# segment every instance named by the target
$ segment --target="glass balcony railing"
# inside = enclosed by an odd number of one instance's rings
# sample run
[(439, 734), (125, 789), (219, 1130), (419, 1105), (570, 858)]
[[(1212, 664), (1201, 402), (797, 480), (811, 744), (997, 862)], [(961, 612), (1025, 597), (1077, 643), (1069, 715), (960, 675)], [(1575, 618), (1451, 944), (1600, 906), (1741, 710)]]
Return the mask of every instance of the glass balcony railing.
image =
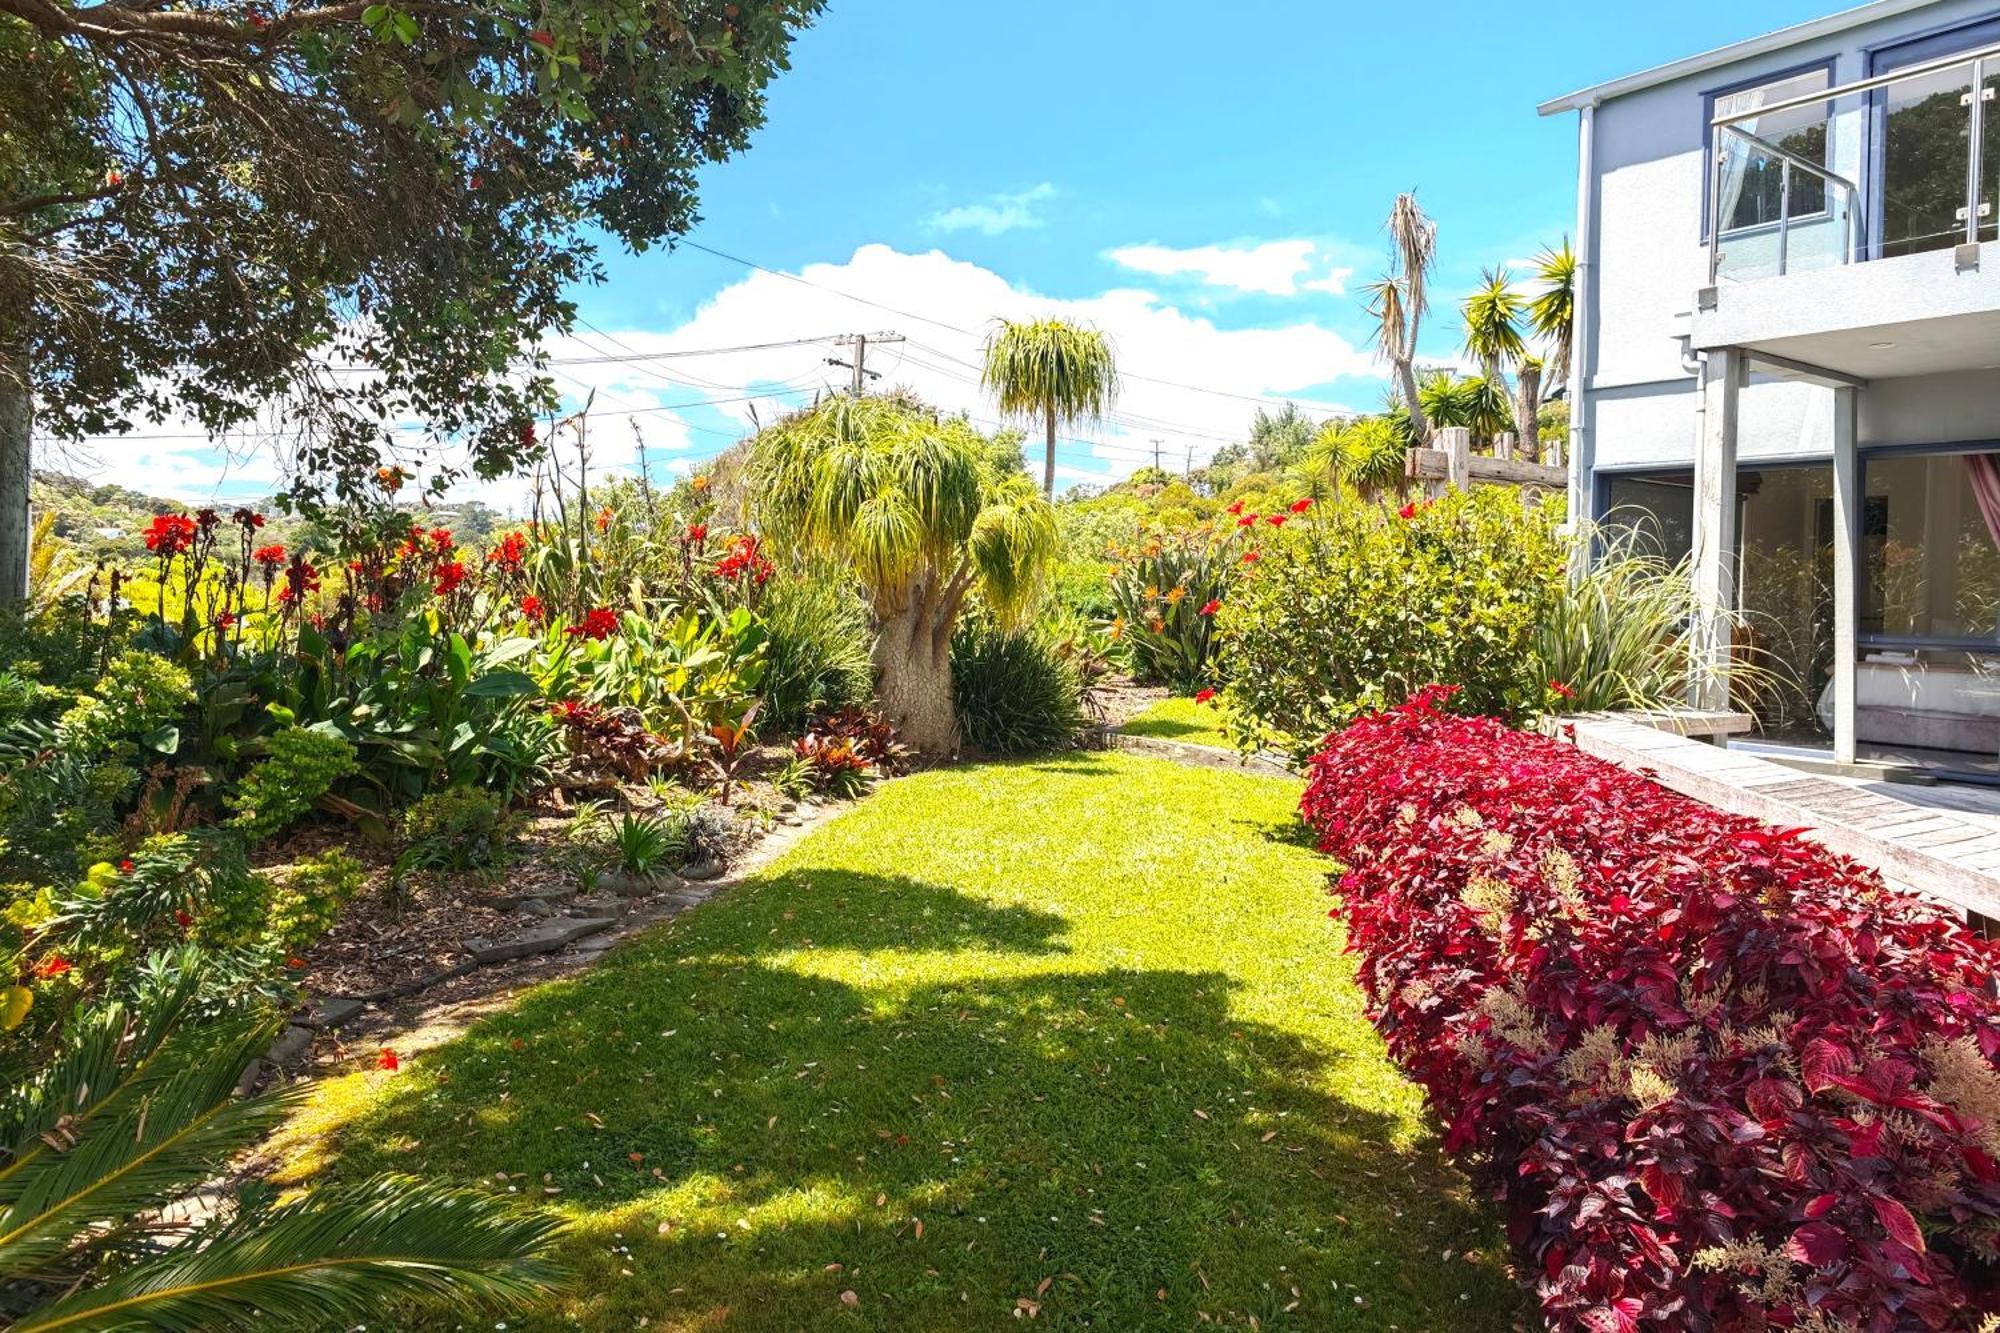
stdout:
[(2000, 75), (2000, 46), (1916, 65), (1849, 85), (1782, 97), (1783, 83), (1718, 100), (1708, 189), (1711, 280), (1743, 281), (1980, 243), (2000, 236)]

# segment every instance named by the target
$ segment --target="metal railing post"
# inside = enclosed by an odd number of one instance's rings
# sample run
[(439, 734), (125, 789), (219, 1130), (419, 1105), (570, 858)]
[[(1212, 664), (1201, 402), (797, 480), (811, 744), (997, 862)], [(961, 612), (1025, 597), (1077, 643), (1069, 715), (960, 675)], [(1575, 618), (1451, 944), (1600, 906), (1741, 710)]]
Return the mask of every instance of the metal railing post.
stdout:
[(1972, 245), (1978, 244), (1980, 235), (1981, 182), (1983, 153), (1984, 105), (1984, 58), (1972, 61), (1972, 77), (1969, 98), (1970, 115), (1968, 139), (1969, 145), (1965, 243)]
[(1780, 217), (1778, 235), (1777, 276), (1784, 276), (1788, 270), (1789, 232), (1789, 219), (1792, 169), (1790, 161), (1781, 161)]
[(1721, 254), (1720, 239), (1724, 224), (1721, 214), (1723, 166), (1725, 150), (1724, 137), (1732, 132), (1730, 127), (1717, 127), (1713, 142), (1714, 157), (1710, 165), (1709, 236), (1709, 285), (1718, 283)]

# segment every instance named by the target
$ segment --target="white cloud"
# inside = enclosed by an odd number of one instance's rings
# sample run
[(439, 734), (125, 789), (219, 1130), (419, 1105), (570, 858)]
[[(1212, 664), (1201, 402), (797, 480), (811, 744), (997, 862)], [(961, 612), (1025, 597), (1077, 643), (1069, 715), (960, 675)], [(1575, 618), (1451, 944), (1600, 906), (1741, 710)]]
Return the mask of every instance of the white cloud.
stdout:
[(1058, 192), (1052, 184), (1044, 182), (1022, 192), (995, 195), (980, 203), (961, 205), (934, 213), (925, 219), (925, 227), (941, 232), (974, 231), (990, 236), (1025, 228), (1040, 228), (1045, 222), (1037, 213), (1036, 206), (1054, 197)]
[[(1014, 286), (996, 272), (936, 251), (915, 254), (867, 244), (844, 261), (806, 265), (797, 280), (755, 271), (717, 292), (686, 321), (671, 328), (587, 327), (549, 344), (558, 384), (572, 407), (596, 390), (590, 425), (593, 475), (636, 468), (638, 425), (655, 477), (686, 471), (774, 417), (845, 385), (849, 372), (826, 362), (852, 353), (830, 341), (834, 335), (883, 330), (904, 334), (908, 342), (870, 345), (866, 361), (877, 390), (901, 386), (949, 411), (964, 411), (987, 429), (1002, 423), (976, 369), (994, 319), (1061, 318), (1097, 326), (1111, 339), (1125, 378), (1112, 420), (1063, 430), (1057, 455), (1062, 481), (1110, 482), (1149, 462), (1155, 438), (1170, 465), (1202, 465), (1217, 448), (1243, 438), (1259, 401), (1297, 398), (1318, 416), (1344, 415), (1377, 397), (1381, 373), (1369, 351), (1311, 320), (1231, 330), (1145, 290), (1119, 288), (1081, 299), (1054, 299)], [(176, 442), (129, 440), (95, 442), (94, 476), (197, 502), (215, 498), (221, 469), (214, 445), (199, 438)], [(460, 484), (451, 494), (521, 513), (531, 489), (526, 477)], [(248, 460), (264, 491), (278, 484), (283, 464), (266, 446)], [(1038, 472), (1042, 450), (1038, 430), (1028, 426), (1027, 452)], [(1359, 379), (1340, 386), (1341, 401), (1328, 397), (1323, 386)]]
[(1325, 276), (1301, 284), (1301, 290), (1336, 295), (1345, 295), (1347, 290), (1346, 282), (1356, 271), (1351, 267), (1334, 267)]
[(1160, 276), (1193, 276), (1206, 285), (1231, 288), (1240, 292), (1282, 296), (1294, 295), (1299, 291), (1298, 279), (1310, 268), (1317, 246), (1309, 239), (1267, 241), (1253, 245), (1208, 245), (1178, 249), (1156, 244), (1133, 245), (1110, 250), (1107, 257), (1124, 268)]

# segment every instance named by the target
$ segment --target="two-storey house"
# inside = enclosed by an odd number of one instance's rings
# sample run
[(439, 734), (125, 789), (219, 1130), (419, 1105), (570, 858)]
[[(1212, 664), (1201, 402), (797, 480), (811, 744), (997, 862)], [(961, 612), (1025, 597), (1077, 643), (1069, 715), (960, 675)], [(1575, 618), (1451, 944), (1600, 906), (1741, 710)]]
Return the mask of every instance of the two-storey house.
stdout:
[(2000, 230), (2000, 0), (1881, 0), (1571, 94), (1540, 108), (1579, 117), (1578, 300), (1572, 395), (1572, 511), (1628, 530), (1691, 568), (1699, 604), (1696, 703), (1754, 705), (1771, 733), (1828, 746), (1836, 760), (1897, 756), (1991, 779), (2000, 732)]

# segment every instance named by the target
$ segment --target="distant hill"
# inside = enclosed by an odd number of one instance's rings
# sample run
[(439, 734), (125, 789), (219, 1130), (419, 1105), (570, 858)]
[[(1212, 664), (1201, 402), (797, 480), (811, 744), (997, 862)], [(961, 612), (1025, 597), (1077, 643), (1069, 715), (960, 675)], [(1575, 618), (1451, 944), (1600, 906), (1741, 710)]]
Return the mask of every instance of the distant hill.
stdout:
[[(100, 484), (55, 472), (39, 471), (33, 477), (31, 499), (35, 513), (56, 512), (55, 534), (86, 560), (129, 561), (148, 557), (143, 535), (156, 514), (188, 512), (188, 505), (114, 484)], [(450, 527), (464, 544), (479, 545), (508, 520), (477, 500), (410, 512), (427, 527)], [(271, 499), (256, 501), (252, 507), (269, 517), (259, 539), (298, 546), (321, 547), (327, 544), (317, 523), (283, 515)]]

